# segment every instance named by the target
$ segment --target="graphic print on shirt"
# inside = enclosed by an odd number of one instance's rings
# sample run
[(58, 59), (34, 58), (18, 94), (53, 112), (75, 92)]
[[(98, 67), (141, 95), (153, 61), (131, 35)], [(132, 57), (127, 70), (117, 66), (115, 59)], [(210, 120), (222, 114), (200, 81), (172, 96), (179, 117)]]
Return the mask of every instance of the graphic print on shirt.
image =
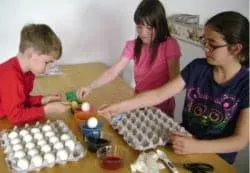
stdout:
[(236, 110), (237, 106), (239, 102), (235, 97), (225, 94), (218, 98), (212, 98), (208, 95), (201, 93), (200, 88), (191, 88), (187, 90), (187, 105), (184, 110), (187, 115), (186, 119), (188, 123), (186, 124), (190, 132), (195, 134), (198, 137), (211, 136), (215, 136), (220, 135), (232, 117), (232, 116)]

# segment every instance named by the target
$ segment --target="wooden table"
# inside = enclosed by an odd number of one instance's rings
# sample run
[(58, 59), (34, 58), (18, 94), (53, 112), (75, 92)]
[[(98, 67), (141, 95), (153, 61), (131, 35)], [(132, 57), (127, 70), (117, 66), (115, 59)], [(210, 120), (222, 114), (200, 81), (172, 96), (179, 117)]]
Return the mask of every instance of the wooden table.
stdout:
[[(68, 65), (61, 66), (64, 72), (63, 75), (54, 76), (38, 77), (35, 83), (33, 94), (41, 94), (46, 95), (54, 92), (58, 92), (63, 94), (70, 89), (78, 88), (83, 85), (89, 83), (95, 79), (109, 67), (101, 63), (86, 63), (88, 64)], [(133, 95), (133, 89), (120, 78), (118, 78), (107, 85), (95, 90), (88, 96), (87, 100), (96, 108), (103, 104), (111, 104), (130, 97)], [(212, 154), (196, 155), (180, 156), (173, 153), (170, 147), (158, 147), (163, 150), (164, 150), (172, 161), (177, 164), (177, 168), (181, 173), (188, 172), (180, 166), (181, 163), (194, 162), (201, 162), (208, 163), (214, 166), (215, 168), (214, 172), (219, 173), (230, 173), (237, 172), (235, 168), (227, 163), (216, 155)], [(52, 168), (45, 168), (40, 171), (44, 173), (66, 173), (70, 172), (75, 173), (87, 173), (91, 172), (96, 173), (103, 173), (110, 172), (100, 168), (98, 161), (95, 154), (88, 151), (84, 158), (76, 162), (70, 162), (64, 165), (57, 165)], [(122, 169), (111, 172), (125, 173), (130, 173), (130, 164), (134, 162), (138, 156), (139, 153), (134, 150), (126, 144), (123, 140), (110, 126), (106, 120), (101, 117), (100, 118), (104, 123), (104, 130), (113, 134), (114, 138), (112, 142), (124, 146), (127, 150), (129, 161)], [(68, 113), (64, 115), (56, 116), (51, 115), (49, 119), (64, 119), (68, 124), (71, 129), (80, 141), (85, 145), (80, 134), (73, 116)], [(2, 148), (0, 148), (0, 172), (4, 173), (9, 171), (7, 166), (4, 160), (4, 156)], [(9, 128), (13, 127), (5, 118), (0, 121), (0, 129)], [(169, 172), (166, 168), (160, 172), (165, 173)]]

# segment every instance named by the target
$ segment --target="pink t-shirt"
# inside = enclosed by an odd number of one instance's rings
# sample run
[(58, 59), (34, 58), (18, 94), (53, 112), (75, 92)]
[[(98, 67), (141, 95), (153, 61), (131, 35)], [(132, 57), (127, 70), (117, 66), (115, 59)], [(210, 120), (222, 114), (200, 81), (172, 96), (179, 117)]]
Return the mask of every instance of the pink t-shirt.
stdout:
[[(175, 38), (169, 37), (166, 41), (162, 42), (159, 46), (157, 55), (155, 61), (151, 65), (151, 50), (149, 46), (144, 44), (142, 47), (140, 60), (134, 67), (134, 77), (136, 86), (135, 87), (135, 92), (140, 93), (144, 91), (158, 88), (162, 86), (169, 81), (169, 77), (168, 60), (179, 58), (181, 55), (180, 48)], [(127, 42), (122, 54), (122, 57), (127, 58), (131, 60), (135, 60), (134, 53), (135, 40)], [(175, 105), (174, 98), (172, 98), (157, 106), (165, 112), (173, 115)]]

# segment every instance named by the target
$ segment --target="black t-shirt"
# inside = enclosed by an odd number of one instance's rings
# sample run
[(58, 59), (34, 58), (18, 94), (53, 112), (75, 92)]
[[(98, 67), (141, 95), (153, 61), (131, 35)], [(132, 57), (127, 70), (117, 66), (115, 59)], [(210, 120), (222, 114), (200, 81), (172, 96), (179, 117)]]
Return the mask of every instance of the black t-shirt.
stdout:
[[(249, 70), (243, 66), (241, 69), (232, 79), (223, 84), (218, 84), (213, 78), (213, 66), (207, 63), (206, 58), (196, 59), (193, 61), (182, 70), (181, 74), (186, 84), (186, 95), (183, 112), (183, 126), (192, 134), (199, 139), (216, 139), (231, 136), (234, 132), (239, 116), (241, 110), (249, 107)], [(227, 162), (233, 162), (236, 155), (236, 153), (231, 153), (234, 155), (233, 160), (231, 159)]]

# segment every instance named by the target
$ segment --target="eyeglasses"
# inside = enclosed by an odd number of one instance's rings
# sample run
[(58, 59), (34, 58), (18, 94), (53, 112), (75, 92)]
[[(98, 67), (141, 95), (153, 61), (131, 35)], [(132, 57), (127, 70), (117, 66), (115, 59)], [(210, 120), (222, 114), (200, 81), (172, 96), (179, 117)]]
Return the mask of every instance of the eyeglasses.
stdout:
[(218, 45), (213, 45), (209, 43), (207, 39), (206, 40), (203, 36), (201, 37), (200, 38), (200, 42), (204, 49), (205, 47), (208, 51), (209, 49), (209, 52), (214, 52), (216, 49), (228, 46), (230, 44)]

